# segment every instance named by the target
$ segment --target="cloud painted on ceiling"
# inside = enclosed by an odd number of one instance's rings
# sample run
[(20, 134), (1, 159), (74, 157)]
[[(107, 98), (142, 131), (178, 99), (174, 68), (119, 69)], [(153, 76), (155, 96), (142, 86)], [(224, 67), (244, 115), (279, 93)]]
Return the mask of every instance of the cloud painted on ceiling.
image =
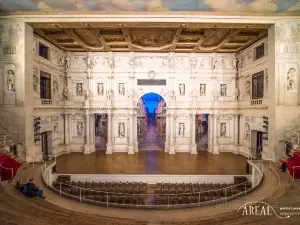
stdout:
[(127, 11), (146, 11), (155, 12), (178, 11), (212, 12), (227, 12), (236, 13), (240, 12), (265, 13), (300, 13), (300, 0), (42, 0), (44, 1), (36, 0), (0, 0), (0, 12), (45, 12), (88, 11), (114, 11), (118, 12)]

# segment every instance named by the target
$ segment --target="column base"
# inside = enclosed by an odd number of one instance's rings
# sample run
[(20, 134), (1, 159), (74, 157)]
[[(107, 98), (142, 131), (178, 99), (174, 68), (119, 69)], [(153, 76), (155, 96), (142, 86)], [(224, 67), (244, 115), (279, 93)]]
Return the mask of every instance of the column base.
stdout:
[(85, 145), (84, 148), (84, 154), (91, 154), (93, 151), (92, 146), (90, 145)]
[(113, 154), (112, 146), (111, 145), (107, 145), (106, 155), (107, 154)]
[(134, 152), (137, 153), (139, 152), (138, 144), (135, 144), (134, 147)]
[(169, 152), (169, 150), (170, 146), (167, 144), (165, 144), (165, 147), (164, 152)]
[(215, 145), (216, 146), (213, 146), (210, 152), (213, 154), (219, 154), (219, 146)]
[(197, 149), (197, 145), (195, 144), (194, 143), (191, 147), (190, 155), (191, 154), (198, 154)]
[(170, 145), (169, 150), (169, 154), (175, 154), (175, 146), (174, 145)]
[(128, 150), (128, 154), (134, 154), (134, 146), (133, 145), (129, 145)]

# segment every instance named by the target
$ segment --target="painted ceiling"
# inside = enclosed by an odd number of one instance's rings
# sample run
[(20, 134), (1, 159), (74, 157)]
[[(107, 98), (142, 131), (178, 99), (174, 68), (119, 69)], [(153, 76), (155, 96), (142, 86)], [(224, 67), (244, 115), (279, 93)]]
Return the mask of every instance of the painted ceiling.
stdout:
[(244, 13), (242, 12), (250, 13), (295, 13), (300, 14), (300, 0), (0, 0), (0, 12), (3, 13), (30, 12), (64, 12), (93, 11), (97, 12), (102, 11), (118, 12), (131, 11), (144, 11), (157, 12), (178, 11), (211, 12)]

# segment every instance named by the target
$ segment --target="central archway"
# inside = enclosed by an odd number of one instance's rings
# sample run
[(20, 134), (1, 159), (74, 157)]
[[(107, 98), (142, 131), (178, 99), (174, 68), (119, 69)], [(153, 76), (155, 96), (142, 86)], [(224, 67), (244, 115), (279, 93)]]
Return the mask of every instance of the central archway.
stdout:
[(150, 92), (145, 94), (141, 96), (137, 103), (137, 131), (138, 149), (143, 151), (144, 150), (159, 150), (163, 151), (165, 149), (166, 135), (166, 102), (162, 96), (154, 92)]

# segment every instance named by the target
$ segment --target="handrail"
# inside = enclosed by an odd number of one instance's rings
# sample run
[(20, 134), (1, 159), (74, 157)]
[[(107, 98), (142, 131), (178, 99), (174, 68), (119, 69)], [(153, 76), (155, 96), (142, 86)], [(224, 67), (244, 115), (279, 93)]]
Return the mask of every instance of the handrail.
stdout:
[[(9, 135), (13, 134), (17, 136), (18, 138), (19, 140), (20, 138), (20, 137), (18, 133), (14, 133), (17, 132), (17, 128), (16, 130), (10, 133)], [(1, 123), (0, 126), (0, 127), (6, 131), (8, 133), (9, 133), (8, 129), (3, 126), (2, 125)]]
[[(150, 193), (134, 194), (128, 193), (112, 192), (80, 187), (58, 181), (60, 188), (56, 189), (52, 187), (51, 178), (49, 178), (50, 182), (44, 178), (46, 176), (45, 172), (47, 168), (47, 160), (45, 160), (44, 165), (42, 169), (42, 176), (46, 185), (50, 188), (57, 192), (61, 195), (69, 196), (78, 199), (81, 203), (82, 199), (84, 201), (94, 202), (98, 204), (101, 203), (105, 204), (106, 206), (113, 205), (120, 205), (125, 206), (123, 204), (113, 203), (109, 202), (109, 197), (115, 196), (125, 195), (129, 197), (132, 196), (137, 197), (141, 196), (145, 197), (152, 196), (157, 196), (160, 198), (168, 198), (168, 204), (159, 205), (155, 204), (145, 205), (146, 204), (140, 205), (125, 204), (127, 206), (131, 207), (138, 206), (145, 207), (149, 207), (153, 208), (163, 206), (168, 207), (166, 208), (181, 207), (186, 205), (195, 206), (199, 206), (205, 204), (209, 204), (212, 202), (222, 202), (233, 199), (237, 196), (245, 195), (249, 192), (253, 190), (261, 183), (263, 176), (263, 165), (260, 160), (256, 160), (248, 161), (250, 165), (254, 167), (258, 172), (255, 176), (253, 174), (252, 177), (253, 182), (252, 183), (252, 187), (248, 188), (247, 184), (251, 184), (251, 182), (247, 181), (237, 184), (226, 187), (222, 187), (217, 189), (205, 190), (201, 190), (198, 192), (193, 192), (193, 188), (189, 193), (172, 193), (167, 194), (163, 193)], [(186, 196), (190, 197), (192, 195), (198, 198), (197, 202), (193, 202), (186, 204), (170, 204), (170, 197), (177, 196)], [(89, 199), (82, 197), (83, 191), (89, 191), (95, 193), (101, 193), (107, 197), (105, 202), (101, 201), (101, 202)], [(209, 201), (201, 201), (201, 196), (205, 195), (205, 193), (216, 192), (220, 192), (221, 190), (223, 194), (219, 196), (220, 198)], [(79, 190), (79, 196), (73, 195), (71, 193), (67, 193), (63, 191), (62, 186), (71, 188), (75, 188)], [(244, 190), (238, 189), (238, 193), (232, 193), (228, 196), (228, 191), (232, 191), (237, 186), (241, 187), (245, 186)], [(55, 162), (51, 162), (53, 163), (48, 166), (56, 166), (56, 156), (55, 158)], [(51, 176), (50, 173), (47, 175)], [(257, 165), (255, 164), (261, 162)]]

